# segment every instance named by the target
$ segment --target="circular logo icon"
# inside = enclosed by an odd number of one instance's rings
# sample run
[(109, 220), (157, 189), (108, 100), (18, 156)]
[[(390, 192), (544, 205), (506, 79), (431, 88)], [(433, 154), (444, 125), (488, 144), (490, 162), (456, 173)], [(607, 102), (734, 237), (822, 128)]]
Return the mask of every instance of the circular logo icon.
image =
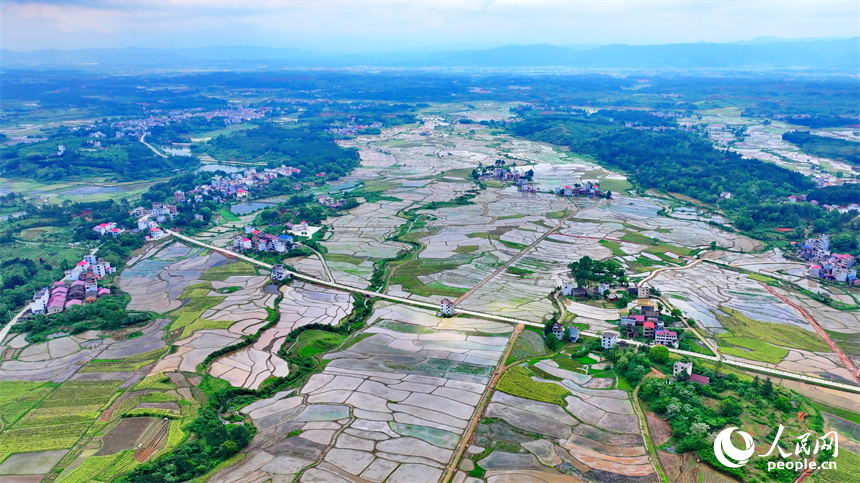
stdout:
[[(743, 440), (745, 445), (744, 449), (740, 450), (734, 446), (731, 440), (731, 435), (738, 427), (730, 427), (721, 431), (717, 436), (714, 442), (714, 453), (719, 462), (730, 468), (739, 468), (747, 463), (755, 451), (753, 439), (750, 434), (743, 431), (737, 431)], [(736, 463), (731, 461), (735, 459)]]

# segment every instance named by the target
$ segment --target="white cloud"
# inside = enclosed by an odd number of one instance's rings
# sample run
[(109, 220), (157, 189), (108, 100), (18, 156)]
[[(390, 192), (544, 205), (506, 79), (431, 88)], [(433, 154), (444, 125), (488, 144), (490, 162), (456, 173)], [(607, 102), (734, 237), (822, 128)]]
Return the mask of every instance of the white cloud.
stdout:
[(223, 1), (165, 0), (151, 1), (17, 2), (6, 0), (2, 2), (2, 47), (17, 50), (121, 46), (170, 47), (221, 45), (254, 45), (309, 48), (327, 51), (396, 50), (420, 46), (459, 43), (529, 44), (538, 42), (561, 44), (653, 43), (745, 40), (760, 36), (776, 36), (785, 38), (851, 36), (860, 35), (860, 2), (852, 1), (528, 1), (524, 0), (472, 1), (283, 1), (279, 0)]

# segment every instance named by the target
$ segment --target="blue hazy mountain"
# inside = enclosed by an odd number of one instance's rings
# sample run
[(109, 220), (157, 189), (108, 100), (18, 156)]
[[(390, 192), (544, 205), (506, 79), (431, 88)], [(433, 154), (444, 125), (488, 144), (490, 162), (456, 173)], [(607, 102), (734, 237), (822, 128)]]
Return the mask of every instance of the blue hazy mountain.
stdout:
[(416, 50), (387, 53), (338, 55), (324, 54), (302, 49), (242, 46), (162, 49), (132, 47), (111, 49), (39, 50), (28, 52), (0, 50), (0, 64), (3, 68), (20, 67), (76, 67), (97, 66), (105, 68), (210, 68), (231, 69), (323, 67), (333, 68), (354, 66), (424, 68), (538, 68), (543, 67), (581, 69), (729, 69), (756, 70), (781, 69), (820, 69), (857, 72), (860, 68), (860, 37), (848, 39), (826, 40), (784, 40), (769, 38), (733, 43), (692, 43), (648, 45), (560, 46), (545, 44), (501, 46), (487, 49), (449, 50), (428, 51)]

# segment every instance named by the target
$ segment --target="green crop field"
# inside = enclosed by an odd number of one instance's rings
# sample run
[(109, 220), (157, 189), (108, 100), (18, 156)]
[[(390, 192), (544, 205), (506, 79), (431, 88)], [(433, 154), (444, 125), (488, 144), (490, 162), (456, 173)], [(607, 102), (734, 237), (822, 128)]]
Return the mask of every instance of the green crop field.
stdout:
[(509, 248), (517, 250), (522, 250), (528, 247), (528, 245), (524, 244), (500, 239), (499, 242), (506, 247)]
[(85, 483), (97, 481), (109, 482), (117, 476), (131, 470), (138, 464), (134, 458), (133, 451), (126, 451), (115, 454), (103, 456), (91, 456), (84, 460), (82, 464), (77, 468), (58, 481), (58, 483)]
[[(728, 334), (722, 334), (718, 337), (719, 347), (719, 351), (732, 356), (758, 361), (776, 364), (783, 360), (788, 354), (788, 350), (784, 348), (768, 344), (759, 340), (739, 337), (722, 337)], [(730, 344), (731, 346), (725, 345)]]
[(839, 455), (831, 460), (836, 462), (837, 467), (818, 471), (813, 474), (812, 481), (816, 483), (843, 483), (851, 481), (856, 481), (855, 479), (860, 471), (860, 457), (855, 453), (847, 451), (843, 448), (840, 448)]
[(212, 281), (223, 281), (232, 276), (251, 276), (256, 275), (256, 271), (250, 263), (244, 262), (235, 262), (210, 268), (204, 271), (200, 278), (203, 280)]
[(649, 237), (646, 236), (639, 233), (627, 233), (620, 237), (621, 240), (633, 243), (649, 245), (653, 245), (653, 240)]
[(147, 389), (162, 390), (171, 390), (176, 388), (164, 374), (153, 374), (142, 379), (138, 384), (134, 386), (134, 390), (143, 390)]
[(509, 364), (517, 360), (527, 358), (538, 357), (549, 354), (549, 350), (545, 343), (542, 335), (538, 332), (526, 328), (516, 340), (510, 356), (506, 363)]
[(506, 371), (500, 379), (497, 385), (497, 390), (519, 397), (555, 404), (565, 406), (564, 396), (571, 394), (559, 385), (550, 383), (538, 382), (531, 379), (531, 373), (526, 369), (521, 366), (514, 366)]
[(457, 255), (447, 259), (412, 259), (396, 266), (396, 270), (390, 280), (390, 285), (399, 284), (407, 291), (422, 296), (431, 296), (436, 295), (452, 297), (457, 297), (465, 293), (468, 289), (449, 287), (439, 283), (424, 284), (419, 277), (455, 269), (472, 261), (472, 257), (464, 255)]
[(783, 347), (799, 349), (817, 352), (830, 352), (829, 346), (813, 331), (804, 329), (793, 325), (772, 323), (754, 320), (731, 308), (720, 305), (719, 309), (727, 315), (714, 312), (718, 320), (730, 333), (720, 335), (719, 338), (734, 337), (756, 340)]
[(480, 246), (474, 245), (462, 245), (454, 249), (454, 252), (460, 254), (466, 254), (474, 252), (478, 250)]
[(402, 322), (386, 320), (375, 323), (376, 327), (384, 328), (398, 332), (414, 334), (426, 334), (435, 333), (432, 329), (419, 325), (410, 324)]
[(109, 401), (117, 390), (121, 381), (67, 381), (48, 394), (37, 406), (0, 434), (0, 462), (10, 454), (68, 448), (74, 445), (97, 418), (101, 410)]
[(42, 383), (23, 381), (0, 381), (0, 431), (13, 424), (22, 417), (39, 402), (51, 392), (59, 384), (49, 383)]
[(621, 248), (621, 244), (618, 242), (606, 240), (600, 240), (599, 243), (610, 250), (613, 256), (622, 257), (627, 255)]
[(830, 337), (845, 354), (853, 356), (860, 356), (860, 340), (856, 335), (856, 333), (843, 333), (828, 330), (827, 333)]
[(599, 183), (601, 189), (616, 192), (622, 192), (633, 188), (633, 185), (629, 181), (625, 180), (618, 180), (614, 179), (602, 178)]
[[(212, 297), (206, 296), (191, 299), (183, 306), (171, 312), (171, 315), (179, 317), (169, 326), (171, 331), (183, 329), (182, 337), (188, 337), (196, 330), (200, 330), (204, 328), (225, 328), (219, 323), (207, 323), (208, 321), (198, 322), (203, 313), (207, 310), (221, 303), (226, 298), (222, 296)], [(227, 327), (233, 324), (228, 322)]]
[(213, 290), (211, 283), (206, 282), (199, 283), (187, 286), (179, 296), (178, 299), (196, 298), (208, 296), (209, 292)]
[(773, 278), (758, 274), (754, 273), (746, 275), (748, 278), (757, 281), (768, 283), (776, 282), (777, 280)]
[(567, 213), (567, 211), (565, 210), (557, 210), (559, 211), (554, 211), (546, 213), (546, 217), (550, 219), (560, 219), (564, 217)]

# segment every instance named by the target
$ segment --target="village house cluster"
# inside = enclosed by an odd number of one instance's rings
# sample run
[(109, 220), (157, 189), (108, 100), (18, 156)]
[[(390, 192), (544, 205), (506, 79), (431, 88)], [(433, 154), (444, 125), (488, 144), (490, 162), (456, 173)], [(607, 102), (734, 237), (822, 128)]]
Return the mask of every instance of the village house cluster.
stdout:
[(635, 313), (621, 316), (619, 325), (626, 338), (633, 339), (640, 337), (653, 340), (656, 345), (671, 346), (678, 348), (678, 335), (675, 331), (666, 330), (664, 321), (657, 306), (651, 301), (644, 301), (640, 300), (640, 304)]
[(337, 200), (327, 195), (320, 195), (318, 198), (318, 204), (334, 209), (340, 208), (343, 204), (343, 200)]
[[(576, 287), (574, 282), (570, 281), (564, 283), (561, 287), (561, 294), (565, 296), (571, 296), (577, 298), (601, 297), (605, 296), (607, 300), (613, 302), (620, 299), (617, 291), (613, 292), (609, 283), (600, 283), (595, 287), (590, 287), (580, 288)], [(646, 299), (650, 297), (650, 287), (646, 286), (636, 286), (634, 285), (621, 290), (622, 293), (626, 291), (629, 296), (640, 299)]]
[(57, 281), (50, 287), (43, 288), (36, 292), (30, 304), (30, 312), (34, 314), (52, 314), (61, 312), (73, 306), (86, 304), (95, 302), (98, 298), (110, 294), (109, 289), (98, 286), (98, 280), (116, 271), (116, 267), (111, 267), (110, 263), (103, 260), (99, 260), (93, 255), (86, 255), (73, 269), (66, 271), (63, 280)]
[(216, 204), (232, 198), (240, 199), (249, 197), (250, 190), (266, 186), (272, 179), (291, 176), (302, 171), (298, 169), (282, 165), (276, 168), (268, 168), (258, 172), (256, 168), (250, 168), (240, 173), (234, 173), (228, 176), (214, 176), (209, 184), (204, 184), (196, 187), (188, 193), (195, 196), (199, 196), (212, 196)]
[(114, 237), (115, 237), (123, 233), (125, 230), (118, 228), (116, 223), (112, 222), (106, 223), (101, 223), (97, 225), (92, 228), (93, 232), (100, 236), (104, 236), (109, 234)]
[(510, 168), (504, 167), (505, 162), (502, 160), (496, 160), (495, 166), (483, 168), (478, 179), (481, 180), (493, 179), (505, 182), (512, 182), (516, 185), (518, 192), (526, 192), (535, 193), (536, 189), (532, 181), (532, 170), (526, 173), (522, 173)]
[[(565, 338), (565, 329), (564, 325), (558, 322), (554, 322), (551, 327), (551, 332), (556, 339), (560, 341)], [(577, 342), (579, 338), (579, 327), (571, 324), (567, 328), (567, 340), (570, 342)]]
[(284, 234), (276, 235), (261, 232), (252, 226), (245, 226), (245, 236), (237, 236), (234, 241), (234, 249), (239, 251), (252, 250), (267, 253), (285, 253), (292, 249), (294, 245), (292, 236)]
[[(201, 116), (210, 119), (223, 116), (225, 125), (229, 125), (262, 118), (272, 109), (268, 107), (256, 108), (250, 108), (242, 106), (237, 106), (226, 109), (218, 109), (210, 111), (197, 112), (190, 110), (183, 110), (171, 111), (166, 114), (159, 114), (151, 115), (145, 118), (112, 122), (109, 127), (117, 130), (115, 137), (119, 138), (125, 135), (140, 137), (147, 133), (150, 128), (158, 126), (166, 126), (172, 123), (177, 123), (196, 116)], [(93, 137), (100, 137), (106, 135), (97, 131)], [(150, 112), (160, 112), (151, 108)]]
[(603, 197), (607, 196), (606, 192), (601, 191), (598, 183), (587, 181), (583, 183), (576, 183), (572, 186), (556, 187), (553, 190), (555, 195), (567, 197)]
[(373, 128), (382, 128), (382, 122), (377, 122), (367, 125), (355, 123), (355, 116), (346, 123), (336, 122), (330, 124), (328, 131), (338, 135), (354, 136), (364, 129)]
[(819, 237), (807, 239), (798, 249), (798, 256), (809, 263), (808, 276), (815, 278), (819, 278), (848, 283), (852, 285), (860, 285), (860, 280), (857, 276), (856, 263), (856, 258), (848, 254), (835, 254), (830, 252), (830, 242), (828, 234), (823, 234)]

